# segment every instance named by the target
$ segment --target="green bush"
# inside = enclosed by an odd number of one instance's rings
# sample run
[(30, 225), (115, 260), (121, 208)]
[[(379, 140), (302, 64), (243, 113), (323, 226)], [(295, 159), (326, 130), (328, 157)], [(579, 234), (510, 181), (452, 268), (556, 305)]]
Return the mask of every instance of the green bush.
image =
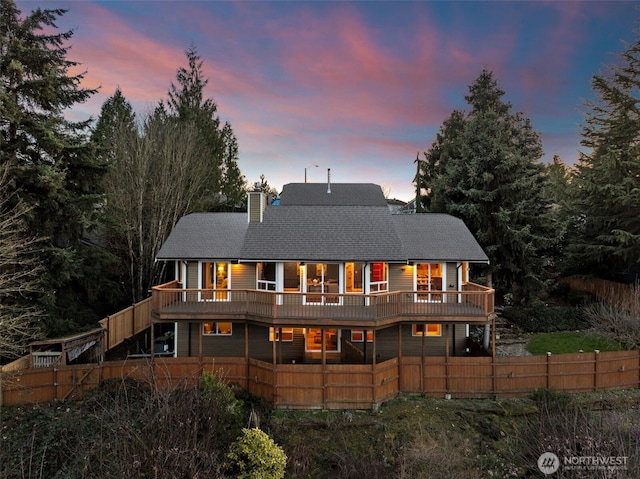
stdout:
[(228, 455), (228, 459), (230, 460), (233, 477), (240, 479), (281, 479), (284, 475), (287, 457), (283, 450), (264, 432), (257, 428), (249, 429), (243, 428), (242, 434), (231, 446)]

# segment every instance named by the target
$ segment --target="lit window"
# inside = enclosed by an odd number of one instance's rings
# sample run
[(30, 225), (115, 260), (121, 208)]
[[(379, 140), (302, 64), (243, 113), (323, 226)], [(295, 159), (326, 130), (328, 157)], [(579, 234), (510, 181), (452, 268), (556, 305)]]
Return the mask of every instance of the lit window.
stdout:
[[(308, 328), (306, 336), (306, 351), (320, 351), (322, 346), (322, 329), (318, 328)], [(325, 351), (340, 351), (340, 331), (336, 329), (324, 329), (325, 341)]]
[(424, 335), (429, 336), (441, 336), (441, 324), (436, 324), (431, 323), (427, 324), (413, 324), (413, 336), (422, 336)]
[[(354, 342), (363, 342), (364, 332), (364, 330), (352, 330), (351, 333), (351, 341)], [(373, 342), (373, 330), (367, 330), (366, 333), (367, 338), (367, 342)]]
[(232, 322), (207, 322), (203, 324), (203, 335), (232, 335)]
[(269, 327), (269, 342), (273, 342), (275, 336), (275, 341), (292, 342), (293, 340), (293, 328), (277, 328)]
[(388, 291), (388, 287), (387, 264), (380, 262), (376, 262), (370, 264), (369, 284), (370, 292), (373, 293)]

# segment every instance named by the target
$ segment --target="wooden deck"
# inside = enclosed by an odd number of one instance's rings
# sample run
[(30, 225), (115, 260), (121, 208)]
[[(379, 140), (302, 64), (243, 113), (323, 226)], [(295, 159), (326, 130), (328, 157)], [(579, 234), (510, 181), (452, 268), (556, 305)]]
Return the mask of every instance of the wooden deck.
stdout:
[[(370, 295), (338, 294), (311, 294), (254, 290), (219, 290), (183, 289), (161, 286), (153, 289), (153, 304), (152, 309), (155, 321), (205, 320), (228, 319), (248, 319), (276, 325), (281, 324), (293, 325), (308, 324), (309, 320), (328, 325), (347, 322), (351, 326), (389, 325), (399, 321), (425, 321), (434, 320), (452, 322), (483, 323), (490, 322), (494, 311), (494, 293), (492, 289), (472, 285), (468, 290), (432, 292), (429, 296), (417, 291), (400, 291)], [(435, 296), (439, 301), (428, 301)]]

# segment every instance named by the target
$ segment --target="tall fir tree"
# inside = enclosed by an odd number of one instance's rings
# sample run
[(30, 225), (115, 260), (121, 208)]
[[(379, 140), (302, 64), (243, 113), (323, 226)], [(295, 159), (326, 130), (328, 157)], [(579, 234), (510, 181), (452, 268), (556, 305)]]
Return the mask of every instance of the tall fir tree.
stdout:
[(474, 234), (489, 256), (493, 286), (501, 293), (512, 293), (524, 301), (534, 299), (545, 290), (548, 267), (552, 260), (551, 255), (558, 240), (558, 231), (555, 218), (550, 212), (551, 201), (545, 195), (547, 178), (545, 166), (539, 162), (543, 154), (540, 140), (529, 120), (522, 113), (511, 113), (511, 103), (503, 101), (504, 92), (498, 86), (491, 72), (485, 70), (470, 87), (466, 100), (471, 108), (467, 114), (456, 110), (444, 123), (435, 142), (425, 154), (426, 169), (430, 174), (423, 201), (430, 212), (446, 212), (462, 219)]
[(640, 40), (622, 52), (620, 63), (614, 65), (604, 73), (593, 77), (592, 86), (596, 98), (586, 102), (586, 111), (581, 144), (587, 150), (581, 152), (571, 181), (569, 210), (573, 223), (571, 240), (567, 249), (568, 273), (588, 274), (625, 281), (634, 281), (640, 272), (640, 113), (638, 109), (640, 102)]
[(172, 82), (168, 95), (168, 99), (160, 103), (157, 114), (166, 115), (181, 122), (193, 122), (199, 132), (200, 141), (206, 151), (205, 159), (208, 165), (208, 174), (198, 202), (194, 206), (195, 210), (206, 211), (223, 210), (235, 207), (234, 203), (244, 200), (246, 192), (244, 180), (237, 163), (238, 159), (237, 141), (230, 124), (226, 122), (223, 124), (218, 114), (217, 103), (211, 98), (205, 98), (204, 90), (208, 83), (203, 71), (203, 63), (195, 47), (191, 46), (185, 53), (188, 63), (188, 67), (180, 67), (177, 72), (177, 85)]
[(65, 110), (88, 99), (96, 91), (80, 87), (85, 73), (69, 74), (80, 65), (67, 59), (68, 43), (74, 32), (57, 32), (56, 20), (66, 12), (60, 9), (37, 9), (23, 18), (12, 0), (0, 0), (0, 161), (10, 167), (10, 186), (27, 209), (26, 219), (30, 235), (46, 238), (48, 243), (42, 248), (40, 260), (45, 271), (40, 277), (46, 294), (33, 300), (43, 305), (47, 315), (46, 331), (50, 334), (61, 334), (94, 324), (99, 315), (92, 306), (101, 302), (96, 293), (102, 280), (100, 268), (103, 259), (100, 249), (87, 245), (83, 237), (85, 232), (96, 226), (100, 219), (99, 205), (101, 201), (100, 181), (106, 166), (96, 160), (95, 151), (87, 136), (89, 121), (73, 122), (64, 117)]

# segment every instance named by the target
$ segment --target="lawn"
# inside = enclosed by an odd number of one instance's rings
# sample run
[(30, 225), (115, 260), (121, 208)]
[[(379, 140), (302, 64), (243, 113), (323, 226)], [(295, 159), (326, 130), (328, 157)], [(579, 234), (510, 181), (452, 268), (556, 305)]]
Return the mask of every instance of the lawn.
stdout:
[(622, 349), (619, 343), (611, 339), (599, 334), (575, 331), (563, 331), (565, 332), (543, 333), (535, 335), (529, 342), (525, 348), (532, 354), (545, 354), (549, 352), (556, 354), (584, 352), (592, 352), (596, 349), (600, 351), (618, 351)]

